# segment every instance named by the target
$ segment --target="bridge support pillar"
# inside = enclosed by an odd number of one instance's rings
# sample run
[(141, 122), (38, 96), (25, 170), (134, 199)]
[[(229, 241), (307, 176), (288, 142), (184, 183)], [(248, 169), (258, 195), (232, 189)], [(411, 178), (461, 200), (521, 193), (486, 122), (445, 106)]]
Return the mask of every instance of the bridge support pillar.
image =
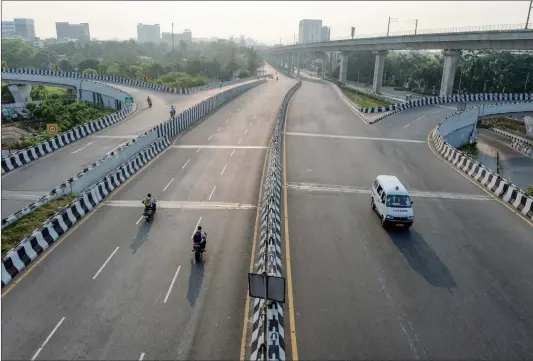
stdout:
[(288, 70), (288, 74), (291, 75), (294, 73), (294, 57), (292, 53), (290, 53), (289, 56), (289, 60), (288, 64), (289, 68)]
[(444, 61), (442, 77), (441, 81), (440, 96), (447, 96), (452, 95), (453, 87), (458, 58), (461, 54), (461, 50), (455, 50), (445, 49), (443, 52), (444, 57)]
[(531, 137), (533, 137), (533, 116), (525, 116), (524, 119), (524, 121), (526, 129), (526, 136)]
[(297, 76), (299, 79), (300, 75), (300, 52), (297, 52), (296, 69), (297, 67)]
[(31, 99), (30, 95), (32, 86), (30, 85), (23, 85), (9, 84), (8, 82), (8, 88), (11, 93), (12, 94), (15, 101), (15, 103), (26, 103), (31, 101)]
[(344, 52), (341, 53), (341, 58), (339, 76), (339, 80), (341, 83), (345, 83), (346, 81), (347, 70), (348, 62), (348, 54)]
[(374, 93), (379, 94), (381, 91), (384, 69), (384, 65), (385, 59), (389, 51), (383, 50), (379, 50), (374, 52), (375, 56), (376, 55), (374, 72), (373, 83), (372, 88)]

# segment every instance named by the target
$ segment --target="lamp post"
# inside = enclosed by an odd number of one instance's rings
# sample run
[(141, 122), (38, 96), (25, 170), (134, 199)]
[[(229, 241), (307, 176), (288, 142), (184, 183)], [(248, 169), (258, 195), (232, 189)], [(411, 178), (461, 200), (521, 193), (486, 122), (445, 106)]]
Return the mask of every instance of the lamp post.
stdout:
[(531, 0), (528, 8), (528, 13), (526, 21), (525, 28), (527, 31), (529, 22), (531, 11), (531, 10), (533, 7), (533, 0)]
[(418, 34), (417, 33), (418, 20), (420, 19), (416, 19), (409, 21), (410, 22), (414, 24), (415, 24), (415, 30), (414, 35)]
[(394, 22), (398, 20), (398, 18), (392, 18), (389, 16), (388, 20), (387, 35), (388, 37), (389, 35), (390, 25), (393, 21)]

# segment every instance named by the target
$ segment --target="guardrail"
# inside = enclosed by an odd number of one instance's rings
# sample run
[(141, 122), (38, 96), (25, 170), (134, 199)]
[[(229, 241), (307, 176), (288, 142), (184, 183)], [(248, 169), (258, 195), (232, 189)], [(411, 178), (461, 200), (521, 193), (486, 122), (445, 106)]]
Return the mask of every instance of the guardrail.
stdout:
[(518, 103), (514, 104), (497, 104), (477, 108), (472, 108), (464, 112), (457, 112), (446, 118), (433, 130), (430, 136), (434, 147), (441, 156), (461, 171), (471, 178), (477, 183), (482, 185), (489, 191), (512, 206), (523, 216), (533, 221), (533, 197), (529, 196), (521, 189), (504, 178), (494, 173), (487, 168), (456, 148), (460, 147), (476, 139), (476, 124), (480, 116), (499, 113), (504, 114), (509, 112), (509, 107), (515, 106), (517, 112), (521, 111), (525, 107), (533, 111), (533, 103)]
[[(288, 91), (283, 100), (274, 131), (271, 144), (268, 151), (268, 164), (263, 185), (263, 191), (261, 205), (261, 219), (259, 253), (256, 265), (256, 273), (266, 272), (268, 275), (281, 277), (283, 272), (282, 252), (283, 248), (281, 237), (281, 209), (283, 132), (289, 100), (297, 89), (302, 85), (300, 81)], [(254, 300), (252, 321), (251, 360), (285, 360), (285, 341), (283, 308), (281, 304), (268, 301), (267, 306), (267, 314), (264, 314), (265, 300), (256, 298)], [(263, 341), (268, 340), (266, 345)]]
[[(51, 192), (52, 193), (29, 206), (26, 212), (20, 211), (2, 221), (2, 228), (34, 210), (71, 190), (79, 190), (89, 186), (88, 190), (82, 190), (82, 194), (68, 206), (57, 213), (31, 234), (16, 245), (2, 259), (2, 287), (11, 282), (13, 278), (32, 262), (75, 223), (82, 218), (117, 187), (130, 177), (157, 154), (170, 145), (169, 140), (227, 102), (246, 91), (267, 81), (263, 79), (236, 87), (217, 94), (199, 103), (176, 116), (158, 125), (115, 150), (113, 156), (106, 155), (90, 169), (86, 168), (74, 178), (70, 179)], [(116, 165), (117, 159), (121, 160), (139, 150), (138, 145), (148, 146), (114, 170), (109, 173), (110, 166)], [(89, 181), (99, 179), (97, 183), (91, 186)], [(156, 141), (148, 145), (145, 139)]]
[(111, 75), (99, 74), (89, 74), (77, 72), (68, 72), (37, 69), (15, 68), (3, 68), (2, 73), (26, 74), (37, 75), (44, 75), (68, 78), (73, 79), (82, 79), (115, 83), (124, 85), (144, 88), (152, 90), (177, 94), (190, 94), (218, 87), (222, 87), (252, 80), (257, 79), (257, 80), (269, 77), (269, 75), (264, 75), (232, 80), (220, 83), (188, 88), (176, 88), (164, 86), (159, 84), (132, 79), (124, 78)]
[(504, 136), (511, 139), (511, 147), (522, 153), (527, 155), (533, 158), (533, 140), (531, 139), (522, 137), (510, 132), (505, 131), (496, 127), (492, 127), (490, 130), (496, 133)]
[(23, 149), (13, 153), (8, 156), (2, 158), (1, 163), (1, 175), (5, 174), (26, 164), (30, 163), (67, 145), (96, 132), (100, 131), (129, 117), (132, 112), (132, 108), (127, 108), (98, 119), (89, 122), (76, 127), (66, 132), (56, 135), (45, 141), (34, 146)]

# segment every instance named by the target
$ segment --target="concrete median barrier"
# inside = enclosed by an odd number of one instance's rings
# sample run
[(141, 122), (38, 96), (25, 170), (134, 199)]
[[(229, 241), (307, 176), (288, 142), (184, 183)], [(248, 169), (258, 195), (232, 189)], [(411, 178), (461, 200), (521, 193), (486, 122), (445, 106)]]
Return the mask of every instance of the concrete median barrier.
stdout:
[[(301, 85), (299, 81), (295, 86), (291, 88), (285, 96), (278, 116), (271, 144), (268, 151), (268, 163), (263, 182), (263, 188), (260, 218), (260, 238), (258, 259), (255, 272), (260, 273), (265, 272), (269, 275), (281, 277), (283, 273), (281, 223), (282, 168), (283, 133), (289, 99)], [(251, 352), (250, 360), (285, 360), (285, 339), (283, 306), (276, 302), (268, 302), (267, 307), (267, 315), (264, 314), (264, 300), (255, 298), (253, 306)], [(264, 346), (265, 332), (268, 344)], [(267, 358), (261, 353), (266, 352)]]

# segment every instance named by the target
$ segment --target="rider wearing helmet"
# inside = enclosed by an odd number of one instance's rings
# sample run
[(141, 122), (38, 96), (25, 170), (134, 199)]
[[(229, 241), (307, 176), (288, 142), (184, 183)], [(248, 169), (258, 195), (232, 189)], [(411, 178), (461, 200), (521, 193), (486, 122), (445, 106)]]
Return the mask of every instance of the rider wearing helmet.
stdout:
[(142, 202), (145, 206), (147, 208), (151, 207), (154, 212), (156, 211), (156, 203), (154, 199), (152, 197), (150, 193), (149, 194), (148, 192), (147, 197), (144, 198)]
[(193, 244), (200, 244), (202, 250), (205, 250), (206, 246), (207, 236), (207, 234), (203, 231), (201, 226), (198, 226), (196, 231), (193, 237)]

